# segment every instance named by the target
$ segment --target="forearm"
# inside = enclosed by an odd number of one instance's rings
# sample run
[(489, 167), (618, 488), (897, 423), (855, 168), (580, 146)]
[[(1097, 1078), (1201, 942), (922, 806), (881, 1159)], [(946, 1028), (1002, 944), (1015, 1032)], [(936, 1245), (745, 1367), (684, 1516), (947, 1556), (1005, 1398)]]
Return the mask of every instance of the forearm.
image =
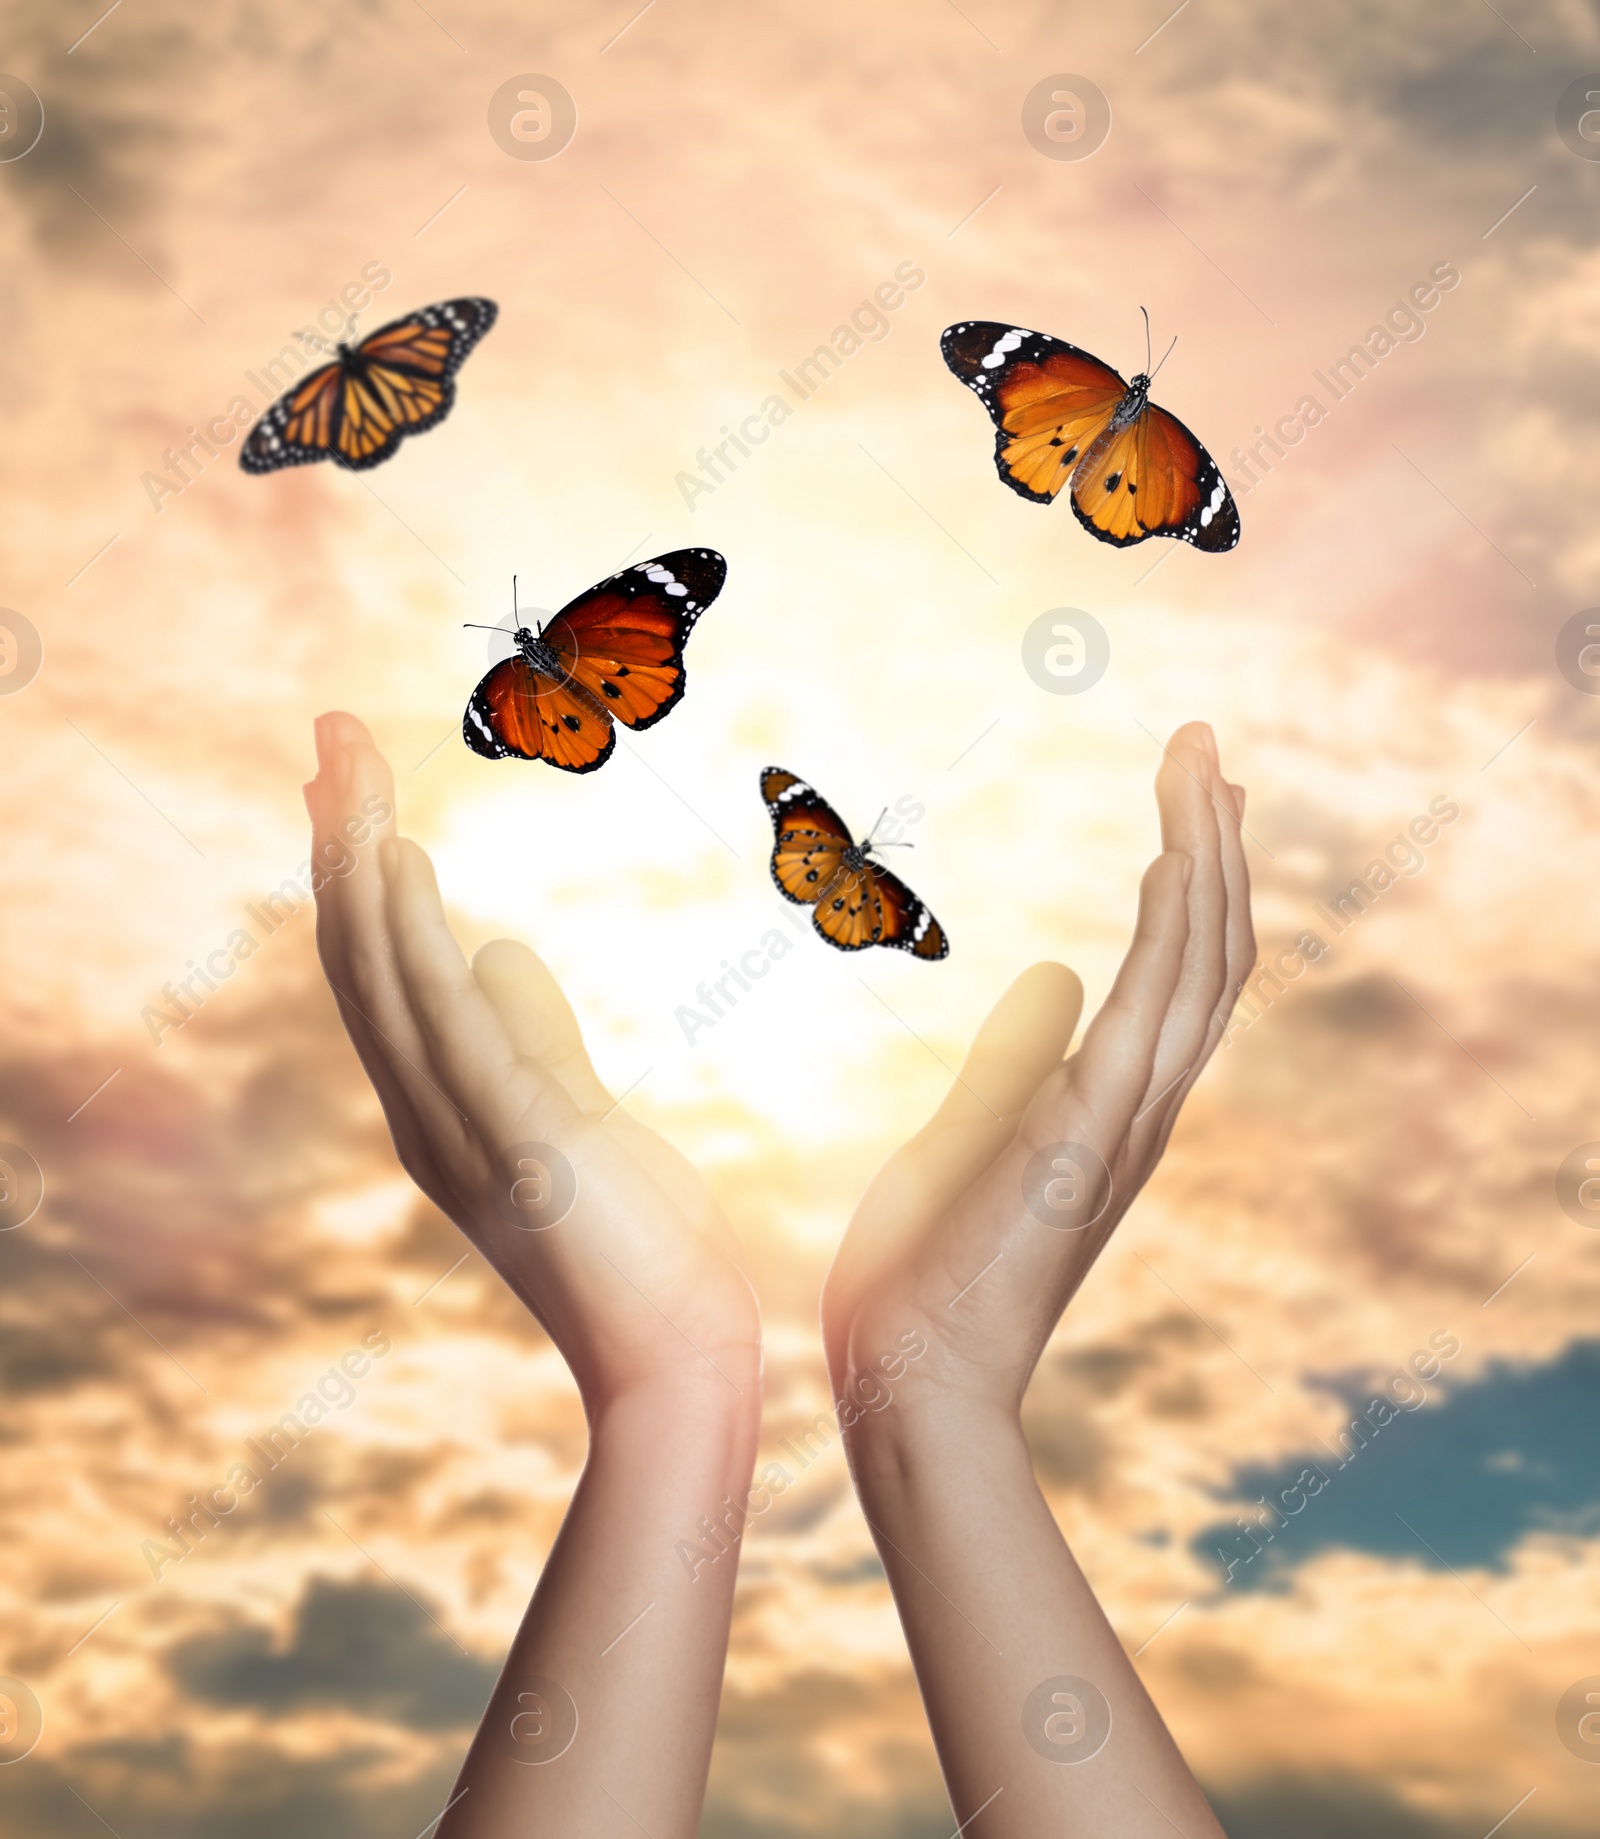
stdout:
[(955, 1815), (968, 1839), (1129, 1839), (1180, 1829), (1192, 1839), (1223, 1839), (1222, 1832), (1074, 1559), (1035, 1481), (1025, 1439), (1014, 1413), (945, 1396), (907, 1410), (909, 1399), (864, 1420), (850, 1435), (851, 1468), (899, 1609)]
[(440, 1828), (440, 1839), (506, 1839), (544, 1833), (582, 1839), (642, 1828), (658, 1839), (692, 1839), (698, 1828), (722, 1681), (739, 1547), (730, 1541), (727, 1558), (689, 1568), (678, 1545), (703, 1545), (699, 1523), (726, 1515), (723, 1498), (745, 1499), (758, 1429), (758, 1389), (752, 1374), (737, 1396), (713, 1373), (702, 1383), (630, 1396), (596, 1413), (586, 1468), (453, 1793), (456, 1799)]

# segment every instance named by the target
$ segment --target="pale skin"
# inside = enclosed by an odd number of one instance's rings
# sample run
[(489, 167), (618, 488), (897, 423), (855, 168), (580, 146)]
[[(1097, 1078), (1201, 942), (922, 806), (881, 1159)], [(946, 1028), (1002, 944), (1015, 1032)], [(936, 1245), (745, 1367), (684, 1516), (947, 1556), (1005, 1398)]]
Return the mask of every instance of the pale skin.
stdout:
[[(692, 1575), (676, 1549), (747, 1496), (760, 1421), (760, 1312), (727, 1227), (682, 1156), (613, 1106), (554, 978), (526, 946), (496, 940), (468, 963), (450, 933), (427, 855), (395, 832), (393, 775), (359, 720), (335, 713), (317, 722), (318, 775), (305, 789), (317, 849), (342, 866), (318, 892), (318, 948), (347, 1029), (383, 1105), (402, 1165), (540, 1321), (570, 1366), (591, 1427), (586, 1467), (438, 1830), (442, 1839), (496, 1839), (547, 1831), (582, 1839), (642, 1828), (656, 1839), (689, 1839), (698, 1828), (725, 1660), (738, 1548)], [(1201, 1839), (1221, 1832), (1038, 1493), (1020, 1426), (1020, 1398), (1055, 1323), (1163, 1149), (1180, 1103), (1220, 1036), (1234, 992), (1254, 961), (1239, 824), (1244, 794), (1222, 779), (1209, 729), (1195, 723), (1175, 736), (1158, 781), (1164, 849), (1144, 879), (1135, 939), (1110, 997), (1069, 1061), (1082, 988), (1062, 965), (1034, 965), (985, 1021), (950, 1098), (868, 1189), (826, 1283), (822, 1325), (837, 1398), (862, 1398), (878, 1357), (914, 1328), (928, 1345), (885, 1409), (863, 1412), (846, 1431), (856, 1485), (894, 1590), (956, 1815), (978, 1839), (1183, 1832)], [(1095, 1759), (1069, 1768), (1041, 1757), (1023, 1738), (1023, 1703), (1038, 1684), (1065, 1675), (1090, 1679), (1113, 1709), (1113, 1735)], [(1042, 1223), (1023, 1204), (1024, 1172), (1035, 1149), (1086, 1142), (1110, 1167), (1110, 1198), (1080, 1230)], [(543, 1203), (572, 1169), (571, 1209), (547, 1225)], [(1058, 1735), (1076, 1714), (1055, 1708)]]
[[(1109, 996), (1069, 1059), (1083, 1001), (1078, 978), (1061, 964), (1037, 964), (1019, 978), (981, 1027), (958, 1079), (932, 1121), (880, 1171), (853, 1218), (824, 1289), (822, 1324), (836, 1399), (870, 1404), (885, 1390), (893, 1401), (882, 1409), (841, 1409), (855, 1484), (896, 1598), (956, 1818), (975, 1839), (1134, 1839), (1180, 1831), (1192, 1839), (1222, 1839), (1222, 1831), (1073, 1557), (1035, 1480), (1019, 1414), (1027, 1383), (1059, 1319), (1162, 1153), (1184, 1097), (1222, 1036), (1239, 988), (1256, 960), (1240, 828), (1245, 794), (1223, 778), (1210, 728), (1192, 723), (1174, 735), (1156, 782), (1164, 848), (1143, 879), (1135, 937)], [(899, 1334), (911, 1328), (929, 1344), (915, 1366), (886, 1388), (872, 1379)], [(1111, 1713), (1111, 1735), (1098, 1753), (1077, 1762), (1099, 1734), (1088, 1694), (1069, 1686), (1030, 1706), (1035, 1689), (1065, 1679), (1089, 1681)], [(1087, 1145), (1104, 1165), (1050, 1154), (1060, 1145)]]

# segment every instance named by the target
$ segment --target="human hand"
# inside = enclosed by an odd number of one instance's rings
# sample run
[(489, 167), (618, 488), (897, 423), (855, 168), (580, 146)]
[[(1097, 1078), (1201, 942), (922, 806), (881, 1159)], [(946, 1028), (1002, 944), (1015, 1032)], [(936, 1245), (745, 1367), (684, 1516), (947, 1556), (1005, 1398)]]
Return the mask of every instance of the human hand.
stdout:
[[(587, 1056), (574, 1014), (546, 966), (524, 945), (497, 939), (467, 961), (448, 929), (431, 863), (420, 847), (395, 833), (393, 773), (356, 717), (333, 712), (317, 722), (318, 776), (304, 789), (323, 881), (317, 896), (317, 946), (343, 1020), (383, 1106), (401, 1165), (523, 1299), (567, 1359), (590, 1415), (620, 1394), (682, 1386), (757, 1404), (760, 1326), (756, 1300), (726, 1226), (691, 1166), (661, 1138), (616, 1109)], [(555, 1220), (570, 1185), (571, 1211)]]
[[(1135, 936), (1111, 992), (1075, 1055), (1063, 1061), (1081, 1013), (1082, 984), (1064, 965), (1044, 963), (1023, 972), (982, 1025), (955, 1085), (933, 1118), (876, 1176), (849, 1227), (825, 1285), (822, 1320), (830, 1370), (845, 1428), (868, 1422), (894, 1398), (901, 1412), (924, 1401), (944, 1419), (996, 1409), (1012, 1417), (1056, 1322), (1163, 1152), (1182, 1102), (1217, 1044), (1255, 953), (1240, 829), (1245, 792), (1223, 779), (1211, 729), (1192, 722), (1174, 736), (1156, 780), (1163, 849), (1143, 878)], [(911, 1330), (926, 1340), (914, 1386), (892, 1389)]]

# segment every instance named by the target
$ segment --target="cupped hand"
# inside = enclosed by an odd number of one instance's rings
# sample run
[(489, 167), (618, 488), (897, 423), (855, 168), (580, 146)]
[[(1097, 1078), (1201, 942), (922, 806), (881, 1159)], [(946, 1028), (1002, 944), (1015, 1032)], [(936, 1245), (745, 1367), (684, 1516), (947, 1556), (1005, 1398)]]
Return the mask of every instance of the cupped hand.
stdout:
[(304, 790), (313, 828), (318, 951), (348, 1033), (381, 1101), (401, 1165), (523, 1299), (567, 1359), (591, 1415), (619, 1394), (676, 1387), (754, 1406), (759, 1382), (759, 1314), (730, 1233), (692, 1167), (662, 1139), (620, 1112), (590, 1063), (574, 1014), (547, 967), (524, 945), (501, 939), (482, 948), (469, 965), (447, 926), (432, 865), (421, 848), (395, 833), (393, 773), (356, 717), (334, 712), (317, 722), (318, 775)]
[[(1110, 993), (1074, 1056), (1064, 1059), (1081, 1014), (1079, 979), (1061, 964), (1037, 964), (1018, 978), (985, 1021), (946, 1100), (926, 1126), (894, 1155), (872, 1183), (850, 1225), (824, 1288), (823, 1329), (840, 1417), (848, 1428), (899, 1402), (898, 1409), (1014, 1411), (1057, 1320), (1160, 1157), (1187, 1093), (1223, 1034), (1234, 1000), (1255, 962), (1248, 877), (1240, 839), (1244, 792), (1223, 779), (1211, 730), (1194, 722), (1173, 736), (1156, 780), (1163, 849), (1143, 878), (1134, 938)], [(900, 1384), (908, 1346), (918, 1350), (917, 1373)]]

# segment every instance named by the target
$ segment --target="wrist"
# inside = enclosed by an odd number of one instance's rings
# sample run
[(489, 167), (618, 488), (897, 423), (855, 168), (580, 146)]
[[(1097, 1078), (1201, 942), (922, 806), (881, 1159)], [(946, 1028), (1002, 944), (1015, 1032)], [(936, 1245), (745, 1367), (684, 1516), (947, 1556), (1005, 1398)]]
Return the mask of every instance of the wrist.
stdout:
[(631, 1375), (618, 1382), (584, 1391), (584, 1405), (592, 1441), (641, 1441), (670, 1454), (692, 1446), (733, 1447), (754, 1439), (759, 1429), (761, 1402), (759, 1359), (736, 1363), (720, 1357), (716, 1370)]
[(975, 1451), (1003, 1460), (1017, 1456), (1032, 1468), (1019, 1411), (1008, 1402), (929, 1388), (919, 1395), (901, 1397), (882, 1410), (865, 1415), (845, 1430), (845, 1442), (858, 1489), (861, 1493), (904, 1492), (924, 1479), (971, 1474)]

